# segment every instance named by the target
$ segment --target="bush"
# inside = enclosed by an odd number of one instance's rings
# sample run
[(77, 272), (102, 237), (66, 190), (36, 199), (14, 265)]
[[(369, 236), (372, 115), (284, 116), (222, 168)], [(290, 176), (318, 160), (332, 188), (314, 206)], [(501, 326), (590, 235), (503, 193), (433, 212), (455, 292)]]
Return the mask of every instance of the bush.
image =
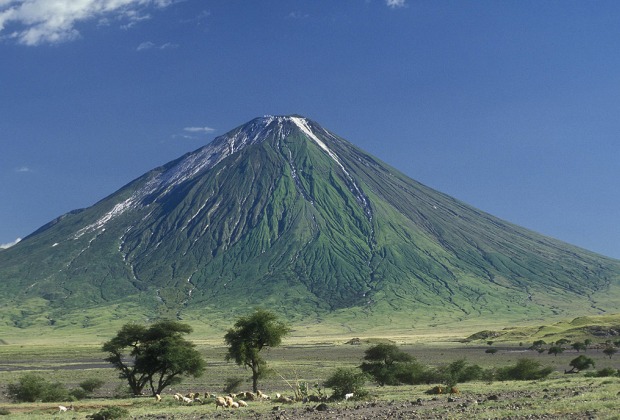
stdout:
[(415, 360), (412, 356), (404, 352), (393, 344), (381, 343), (371, 347), (365, 351), (364, 363), (360, 367), (362, 371), (368, 374), (380, 385), (398, 385), (402, 383), (415, 383), (417, 377), (423, 372), (424, 368), (419, 364)]
[(42, 377), (34, 374), (26, 374), (20, 378), (18, 383), (8, 384), (8, 394), (10, 399), (16, 402), (34, 402), (39, 401), (46, 402), (65, 401), (69, 399), (69, 394), (65, 387), (59, 383), (51, 383)]
[(588, 372), (584, 375), (587, 377), (613, 377), (620, 376), (620, 370), (618, 370), (611, 368), (607, 367), (597, 371), (592, 372)]
[(346, 394), (353, 393), (356, 398), (361, 398), (367, 395), (367, 392), (364, 388), (367, 378), (366, 374), (350, 368), (339, 368), (324, 382), (324, 386), (327, 387), (332, 388), (333, 392), (332, 399), (344, 399)]
[(234, 393), (239, 390), (240, 387), (244, 380), (240, 378), (236, 378), (230, 377), (226, 379), (225, 384), (223, 388), (223, 392), (227, 394), (232, 393)]
[(10, 415), (10, 411), (7, 409), (1, 408), (0, 411), (0, 415)]
[(100, 411), (86, 417), (96, 420), (107, 420), (118, 419), (129, 416), (129, 411), (122, 407), (115, 406), (112, 406), (101, 409)]
[(42, 402), (55, 402), (66, 401), (71, 400), (70, 394), (63, 384), (59, 383), (49, 383), (47, 386), (41, 399)]
[(510, 366), (497, 369), (497, 379), (502, 380), (532, 380), (541, 379), (546, 377), (553, 372), (553, 368), (549, 367), (542, 367), (540, 362), (529, 359), (519, 359), (515, 366)]
[(32, 374), (28, 374), (21, 377), (18, 383), (8, 384), (8, 390), (9, 398), (16, 402), (34, 402), (40, 399), (43, 394), (46, 382), (42, 377)]
[(80, 383), (79, 386), (86, 392), (90, 394), (91, 394), (98, 389), (102, 387), (105, 383), (106, 382), (101, 379), (97, 378), (90, 378)]
[(133, 393), (131, 388), (126, 384), (121, 383), (115, 388), (113, 394), (113, 398), (120, 399), (129, 398), (133, 396)]
[(87, 398), (90, 394), (83, 389), (81, 388), (74, 388), (69, 391), (69, 395), (74, 399), (77, 400), (81, 400)]
[(400, 383), (410, 385), (420, 384), (428, 382), (428, 370), (424, 366), (414, 361), (406, 364), (402, 364), (396, 372), (396, 378)]
[(465, 359), (460, 359), (448, 365), (439, 367), (435, 369), (426, 372), (425, 382), (430, 383), (442, 383), (451, 387), (456, 385), (458, 383), (468, 382), (478, 380), (483, 378), (484, 372), (482, 368), (478, 365), (468, 365)]
[(415, 361), (400, 363), (396, 363), (392, 365), (386, 365), (378, 363), (364, 363), (360, 366), (361, 370), (369, 375), (375, 381), (380, 385), (418, 384), (425, 382), (426, 374), (425, 368), (422, 365)]

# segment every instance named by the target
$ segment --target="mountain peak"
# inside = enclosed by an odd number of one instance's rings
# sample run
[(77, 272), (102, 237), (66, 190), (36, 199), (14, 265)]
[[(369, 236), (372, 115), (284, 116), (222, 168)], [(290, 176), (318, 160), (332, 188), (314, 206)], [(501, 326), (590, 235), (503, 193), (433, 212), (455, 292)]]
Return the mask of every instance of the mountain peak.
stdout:
[(531, 232), (501, 220), (418, 183), (301, 115), (265, 115), (235, 128), (201, 148), (149, 172), (89, 208), (62, 216), (11, 248), (0, 252), (0, 278), (7, 279), (0, 293), (0, 308), (6, 308), (9, 301), (40, 310), (15, 321), (13, 310), (0, 309), (0, 322), (38, 322), (42, 319), (82, 319), (85, 307), (115, 308), (117, 319), (148, 312), (149, 317), (228, 317), (232, 310), (260, 305), (271, 307), (298, 319), (323, 319), (340, 314), (348, 319), (375, 319), (378, 325), (400, 319), (410, 328), (412, 318), (434, 324), (439, 320), (503, 315), (512, 319), (531, 319), (556, 314), (586, 314), (615, 310), (620, 296), (620, 263)]

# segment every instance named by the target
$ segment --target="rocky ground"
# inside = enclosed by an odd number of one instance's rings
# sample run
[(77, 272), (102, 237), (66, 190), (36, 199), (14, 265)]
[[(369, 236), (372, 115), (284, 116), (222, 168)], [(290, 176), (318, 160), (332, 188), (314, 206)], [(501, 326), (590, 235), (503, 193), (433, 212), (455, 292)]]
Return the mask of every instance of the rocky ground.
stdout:
[[(424, 399), (416, 399), (408, 401), (359, 401), (361, 402), (308, 404), (304, 406), (294, 406), (274, 405), (270, 412), (257, 412), (250, 408), (243, 411), (222, 410), (215, 413), (211, 411), (206, 415), (183, 416), (173, 415), (146, 416), (141, 418), (160, 419), (196, 419), (219, 418), (223, 419), (236, 418), (279, 420), (308, 419), (364, 419), (368, 420), (381, 419), (455, 419), (463, 418), (478, 419), (599, 419), (620, 418), (616, 413), (620, 413), (620, 392), (606, 403), (598, 402), (599, 408), (587, 408), (593, 405), (587, 403), (587, 394), (593, 390), (567, 388), (553, 391), (546, 389), (534, 392), (521, 391), (486, 395), (454, 396), (440, 396)], [(575, 397), (584, 403), (580, 405), (574, 403)]]

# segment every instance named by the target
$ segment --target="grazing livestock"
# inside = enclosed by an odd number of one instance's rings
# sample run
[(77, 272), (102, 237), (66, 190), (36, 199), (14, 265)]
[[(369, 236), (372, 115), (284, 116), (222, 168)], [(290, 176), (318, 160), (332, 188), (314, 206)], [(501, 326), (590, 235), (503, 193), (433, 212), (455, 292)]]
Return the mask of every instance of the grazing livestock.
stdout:
[(354, 393), (349, 393), (345, 394), (345, 400), (348, 400), (354, 397)]
[(160, 395), (161, 394), (156, 394), (154, 395), (156, 402), (160, 402), (162, 399)]
[(228, 408), (228, 405), (226, 399), (222, 397), (215, 397), (216, 411), (218, 407), (227, 408)]
[(234, 401), (230, 402), (229, 408), (230, 407), (236, 409), (238, 409), (240, 406), (240, 404)]
[(236, 395), (237, 398), (241, 398), (245, 400), (252, 401), (256, 400), (257, 396), (257, 395), (252, 392), (248, 391), (244, 392), (242, 392)]
[(245, 401), (241, 400), (238, 400), (237, 402), (240, 407), (247, 407), (248, 405)]
[(74, 410), (74, 409), (72, 404), (68, 407), (61, 405), (58, 406), (59, 410), (59, 413), (67, 412), (69, 410)]

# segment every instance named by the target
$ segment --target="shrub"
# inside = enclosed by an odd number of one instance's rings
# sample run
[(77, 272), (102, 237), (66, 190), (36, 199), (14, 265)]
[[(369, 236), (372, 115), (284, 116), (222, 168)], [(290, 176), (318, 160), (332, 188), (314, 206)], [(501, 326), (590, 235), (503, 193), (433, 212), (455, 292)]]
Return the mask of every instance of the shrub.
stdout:
[(613, 377), (620, 376), (620, 370), (618, 370), (611, 368), (607, 367), (593, 372), (588, 372), (584, 375), (587, 377)]
[(411, 385), (420, 384), (428, 382), (429, 371), (423, 366), (415, 361), (409, 363), (401, 364), (396, 371), (395, 374), (396, 379), (401, 383)]
[(515, 366), (510, 366), (498, 369), (497, 372), (497, 379), (502, 380), (533, 380), (545, 378), (554, 370), (550, 367), (542, 367), (540, 362), (529, 359), (519, 359)]
[(69, 394), (65, 387), (59, 383), (51, 383), (42, 377), (34, 374), (26, 374), (20, 378), (18, 383), (8, 384), (8, 390), (9, 398), (16, 402), (31, 402), (40, 401), (45, 402), (64, 401), (69, 399)]
[(81, 388), (74, 388), (69, 391), (69, 395), (75, 399), (75, 400), (79, 400), (87, 398), (90, 394), (83, 389)]
[(399, 363), (391, 365), (386, 365), (378, 363), (364, 363), (360, 366), (361, 370), (369, 375), (375, 381), (380, 385), (418, 384), (425, 382), (426, 376), (425, 368), (422, 365), (415, 361), (411, 361), (412, 362)]
[(70, 394), (63, 384), (57, 382), (55, 383), (49, 383), (46, 388), (44, 393), (41, 399), (42, 402), (54, 402), (71, 400)]
[(381, 343), (371, 347), (365, 351), (364, 363), (360, 367), (362, 371), (368, 374), (380, 385), (397, 385), (401, 383), (415, 383), (416, 379), (424, 369), (412, 356), (404, 352), (393, 344)]
[(439, 367), (431, 371), (427, 372), (426, 378), (426, 382), (438, 382), (443, 383), (450, 387), (454, 386), (458, 383), (467, 382), (477, 380), (483, 378), (483, 369), (478, 365), (468, 365), (465, 359), (461, 359), (451, 363), (448, 365)]
[(350, 368), (339, 368), (324, 382), (324, 386), (327, 387), (332, 388), (333, 392), (332, 399), (344, 399), (345, 395), (351, 393), (355, 394), (355, 398), (361, 398), (367, 395), (367, 392), (364, 388), (367, 378), (366, 374)]
[(113, 398), (120, 399), (128, 398), (132, 396), (133, 396), (133, 394), (132, 390), (127, 384), (121, 383), (122, 384), (118, 384), (113, 393)]
[(80, 383), (79, 386), (86, 392), (90, 394), (94, 392), (96, 390), (102, 387), (105, 383), (106, 382), (101, 379), (97, 378), (90, 378)]
[(0, 415), (10, 415), (10, 411), (9, 410), (4, 408), (0, 408)]
[(129, 411), (122, 407), (115, 406), (111, 406), (102, 409), (93, 414), (86, 417), (96, 420), (107, 420), (118, 419), (129, 416)]
[(21, 377), (18, 383), (8, 384), (8, 394), (11, 399), (16, 402), (34, 402), (40, 399), (43, 394), (46, 382), (42, 377), (32, 374), (28, 374)]
[(223, 392), (227, 394), (230, 393), (235, 393), (240, 387), (244, 380), (240, 378), (236, 378), (230, 377), (225, 380), (225, 384), (223, 388)]

